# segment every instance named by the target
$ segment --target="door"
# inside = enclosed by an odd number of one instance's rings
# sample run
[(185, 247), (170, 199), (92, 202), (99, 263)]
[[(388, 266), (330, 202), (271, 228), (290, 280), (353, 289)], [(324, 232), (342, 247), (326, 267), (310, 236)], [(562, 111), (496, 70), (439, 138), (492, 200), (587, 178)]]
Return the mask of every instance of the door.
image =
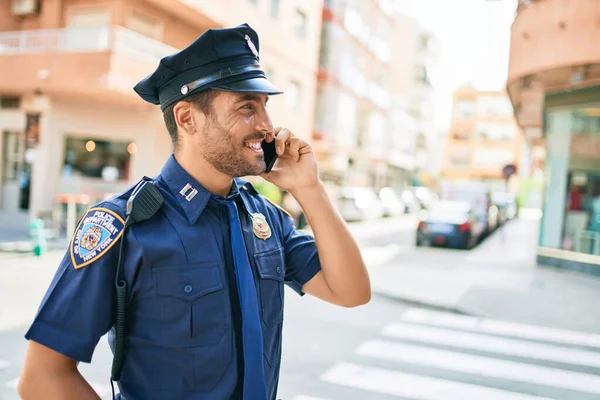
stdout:
[(2, 164), (2, 178), (0, 182), (0, 210), (5, 211), (18, 211), (19, 209), (26, 210), (29, 208), (29, 184), (30, 180), (25, 173), (24, 153), (25, 147), (24, 134), (20, 132), (10, 131), (6, 131), (2, 133), (2, 152), (0, 160)]

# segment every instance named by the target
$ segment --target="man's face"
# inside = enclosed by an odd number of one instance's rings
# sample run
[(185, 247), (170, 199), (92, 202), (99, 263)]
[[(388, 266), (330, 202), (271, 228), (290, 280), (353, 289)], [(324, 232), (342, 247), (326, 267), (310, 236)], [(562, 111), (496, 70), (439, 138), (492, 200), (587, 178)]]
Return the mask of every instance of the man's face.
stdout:
[[(249, 175), (258, 175), (264, 172), (266, 167), (261, 142), (273, 128), (266, 107), (268, 96), (264, 94), (246, 94), (220, 91), (213, 100), (210, 113), (205, 118), (205, 125), (199, 129), (197, 137), (194, 141), (194, 145), (200, 155), (220, 172), (232, 177), (237, 177)], [(193, 111), (202, 114), (200, 110)]]

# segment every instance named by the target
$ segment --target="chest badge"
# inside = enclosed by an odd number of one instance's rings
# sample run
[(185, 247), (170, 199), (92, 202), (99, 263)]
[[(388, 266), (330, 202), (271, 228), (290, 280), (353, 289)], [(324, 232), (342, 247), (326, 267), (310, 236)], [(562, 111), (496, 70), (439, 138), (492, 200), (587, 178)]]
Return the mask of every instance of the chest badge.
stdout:
[(251, 215), (253, 231), (256, 237), (261, 239), (266, 240), (271, 236), (271, 229), (264, 215), (260, 213), (255, 213)]

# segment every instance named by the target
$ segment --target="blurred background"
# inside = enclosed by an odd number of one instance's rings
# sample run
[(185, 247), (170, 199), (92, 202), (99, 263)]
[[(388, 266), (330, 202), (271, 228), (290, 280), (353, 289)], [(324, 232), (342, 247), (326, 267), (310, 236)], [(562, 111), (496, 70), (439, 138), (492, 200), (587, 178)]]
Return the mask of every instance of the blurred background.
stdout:
[[(268, 102), (273, 124), (285, 126), (314, 146), (323, 182), (358, 241), (370, 271), (374, 295), (370, 304), (359, 309), (340, 309), (288, 293), (280, 397), (284, 399), (304, 400), (369, 399), (600, 399), (600, 51), (600, 0), (0, 0), (0, 399), (13, 400), (26, 344), (22, 337), (57, 266), (78, 221), (91, 205), (125, 189), (143, 176), (157, 175), (172, 149), (159, 109), (141, 101), (131, 87), (155, 69), (160, 59), (188, 45), (205, 30), (248, 22), (260, 35), (261, 63), (269, 79), (286, 92)], [(101, 395), (108, 395), (110, 352), (103, 340), (92, 364), (81, 367)], [(292, 212), (300, 229), (311, 230), (294, 198), (259, 178), (249, 177), (261, 193)]]

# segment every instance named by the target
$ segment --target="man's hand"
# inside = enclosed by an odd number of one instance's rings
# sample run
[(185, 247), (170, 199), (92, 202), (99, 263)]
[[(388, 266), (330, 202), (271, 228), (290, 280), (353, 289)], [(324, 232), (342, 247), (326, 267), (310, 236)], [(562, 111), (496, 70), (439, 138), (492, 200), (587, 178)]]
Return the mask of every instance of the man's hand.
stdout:
[(275, 140), (275, 145), (278, 158), (271, 172), (262, 174), (262, 177), (282, 189), (293, 193), (299, 190), (318, 186), (319, 182), (317, 163), (310, 144), (294, 136), (292, 132), (285, 128), (278, 127), (274, 129), (273, 133), (268, 134), (265, 140), (269, 143)]

